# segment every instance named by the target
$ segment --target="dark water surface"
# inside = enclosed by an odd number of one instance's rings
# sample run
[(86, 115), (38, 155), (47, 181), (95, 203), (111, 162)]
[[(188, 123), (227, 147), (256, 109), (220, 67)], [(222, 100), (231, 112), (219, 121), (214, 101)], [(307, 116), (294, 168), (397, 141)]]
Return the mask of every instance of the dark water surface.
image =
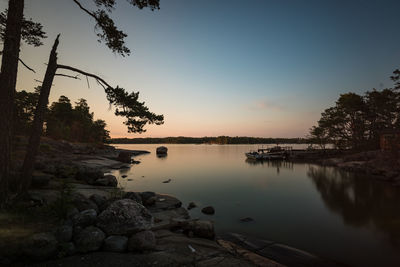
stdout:
[[(400, 189), (382, 182), (375, 181), (362, 176), (340, 171), (334, 168), (308, 164), (281, 162), (270, 162), (258, 163), (246, 161), (244, 153), (259, 146), (247, 145), (168, 145), (168, 157), (158, 158), (155, 153), (156, 145), (117, 145), (118, 148), (148, 150), (151, 154), (135, 157), (142, 162), (128, 170), (113, 172), (118, 178), (127, 173), (127, 179), (119, 178), (122, 186), (129, 191), (152, 191), (174, 195), (186, 205), (193, 200), (199, 207), (190, 211), (192, 218), (207, 218), (215, 221), (217, 232), (229, 231), (243, 233), (289, 245), (352, 266), (400, 266)], [(210, 204), (216, 208), (216, 214), (212, 216), (202, 215), (199, 209)], [(239, 220), (245, 217), (251, 217), (255, 221), (244, 223)], [(161, 183), (168, 179), (172, 179), (171, 183)]]

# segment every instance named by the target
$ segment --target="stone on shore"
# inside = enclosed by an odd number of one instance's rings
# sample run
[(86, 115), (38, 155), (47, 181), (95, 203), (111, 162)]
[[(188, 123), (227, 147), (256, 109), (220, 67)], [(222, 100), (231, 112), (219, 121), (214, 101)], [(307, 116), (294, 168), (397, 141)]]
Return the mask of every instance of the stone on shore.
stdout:
[(76, 246), (78, 251), (84, 253), (99, 250), (106, 236), (102, 230), (98, 228), (93, 226), (89, 226), (84, 229), (77, 234), (74, 239)]
[(122, 199), (114, 202), (98, 216), (97, 221), (97, 226), (104, 230), (108, 235), (122, 235), (133, 234), (142, 231), (147, 230), (151, 228), (153, 224), (153, 217), (146, 208), (142, 205), (133, 200), (129, 199)]
[(104, 240), (103, 249), (104, 251), (117, 252), (122, 252), (126, 251), (128, 243), (128, 238), (124, 236), (118, 236), (114, 235), (108, 237)]
[(135, 192), (126, 192), (124, 196), (122, 197), (125, 199), (130, 199), (135, 201), (139, 203), (140, 204), (142, 204), (142, 199), (139, 193)]
[(141, 251), (152, 250), (155, 248), (156, 244), (156, 239), (154, 233), (151, 231), (144, 231), (136, 233), (129, 238), (128, 249), (130, 251)]
[(215, 210), (212, 206), (209, 206), (205, 207), (201, 210), (204, 214), (211, 215), (215, 214)]
[(197, 206), (194, 202), (190, 202), (188, 205), (187, 209), (190, 210), (197, 207)]
[(102, 178), (98, 179), (95, 181), (94, 182), (95, 185), (106, 186), (117, 187), (118, 183), (118, 182), (117, 178), (113, 175), (106, 175)]
[(63, 243), (69, 242), (72, 238), (73, 230), (73, 228), (71, 224), (65, 224), (58, 227), (55, 232), (55, 236), (58, 241), (58, 242)]
[(99, 209), (95, 202), (87, 198), (83, 195), (79, 193), (75, 193), (72, 198), (73, 198), (72, 201), (75, 207), (80, 211), (88, 210), (89, 209), (93, 209), (97, 211), (98, 213)]
[(201, 220), (192, 220), (194, 221), (189, 221), (185, 227), (184, 225), (184, 229), (189, 235), (190, 237), (191, 233), (196, 236), (202, 238), (210, 239), (214, 239), (215, 235), (214, 226), (212, 222), (211, 221)]
[(118, 161), (125, 163), (131, 163), (131, 161), (132, 153), (127, 151), (121, 151), (118, 156), (117, 158), (117, 162)]
[(81, 212), (73, 217), (72, 216), (72, 221), (74, 226), (79, 226), (84, 227), (89, 226), (95, 224), (97, 217), (97, 212), (93, 209), (88, 209), (90, 210), (85, 210)]

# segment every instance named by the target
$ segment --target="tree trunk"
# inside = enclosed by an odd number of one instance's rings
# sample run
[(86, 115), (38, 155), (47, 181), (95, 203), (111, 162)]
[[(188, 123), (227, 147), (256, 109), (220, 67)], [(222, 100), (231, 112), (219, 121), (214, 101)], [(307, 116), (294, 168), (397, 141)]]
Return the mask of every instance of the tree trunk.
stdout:
[(0, 206), (3, 206), (9, 200), (10, 180), (10, 171), (12, 140), (12, 128), (15, 90), (17, 77), (19, 53), (20, 49), (22, 23), (24, 4), (24, 0), (9, 0), (9, 4), (7, 18), (3, 50), (0, 78), (0, 123), (1, 127), (0, 134)]
[(24, 194), (29, 188), (31, 184), (32, 173), (34, 168), (35, 159), (39, 149), (40, 142), (40, 138), (42, 134), (43, 128), (44, 116), (47, 109), (49, 95), (56, 71), (57, 71), (57, 49), (59, 42), (59, 34), (55, 41), (51, 51), (45, 75), (42, 86), (40, 92), (39, 100), (35, 111), (35, 115), (32, 128), (27, 150), (22, 169), (19, 188), (20, 188), (19, 193)]

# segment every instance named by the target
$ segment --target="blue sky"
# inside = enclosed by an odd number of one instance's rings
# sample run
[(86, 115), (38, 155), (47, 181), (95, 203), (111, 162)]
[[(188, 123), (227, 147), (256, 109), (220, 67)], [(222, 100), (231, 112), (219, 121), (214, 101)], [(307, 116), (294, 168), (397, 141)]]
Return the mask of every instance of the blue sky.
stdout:
[[(399, 1), (327, 1), (251, 0), (246, 1), (178, 0), (160, 0), (161, 9), (153, 12), (130, 7), (126, 1), (120, 1), (113, 15), (117, 25), (128, 34), (127, 43), (133, 52), (130, 57), (124, 58), (113, 54), (102, 44), (98, 44), (93, 28), (94, 22), (78, 9), (72, 1), (58, 0), (33, 0), (26, 3), (26, 15), (42, 23), (49, 37), (45, 41), (45, 46), (34, 48), (22, 46), (22, 58), (37, 70), (37, 74), (30, 73), (21, 67), (17, 90), (32, 90), (37, 84), (33, 79), (43, 79), (45, 67), (51, 45), (58, 32), (62, 34), (59, 52), (59, 63), (75, 66), (100, 75), (111, 83), (139, 93), (153, 112), (165, 114), (165, 124), (161, 126), (151, 126), (143, 136), (159, 137), (164, 136), (213, 136), (218, 135), (276, 137), (303, 137), (318, 119), (322, 111), (333, 104), (340, 94), (351, 91), (361, 93), (374, 88), (379, 89), (392, 86), (389, 76), (394, 69), (400, 67)], [(105, 119), (113, 137), (135, 137), (140, 135), (127, 133), (121, 118), (115, 117), (106, 100), (103, 90), (93, 80), (89, 89), (85, 79), (79, 81), (62, 78), (57, 78), (50, 97), (52, 102), (63, 94), (75, 101), (80, 97), (86, 98), (97, 118)], [(7, 1), (2, 0), (0, 8), (5, 9)], [(81, 1), (86, 4), (91, 1)]]

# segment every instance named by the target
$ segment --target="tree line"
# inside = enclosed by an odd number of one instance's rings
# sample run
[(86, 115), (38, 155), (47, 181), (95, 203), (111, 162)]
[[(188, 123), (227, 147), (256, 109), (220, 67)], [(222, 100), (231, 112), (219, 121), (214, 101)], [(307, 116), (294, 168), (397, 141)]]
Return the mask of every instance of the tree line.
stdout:
[[(44, 118), (44, 135), (55, 139), (59, 139), (77, 142), (96, 143), (101, 144), (107, 142), (110, 137), (104, 120), (94, 120), (94, 113), (91, 112), (86, 100), (82, 98), (75, 102), (75, 106), (72, 106), (70, 99), (65, 96), (60, 96), (59, 100), (51, 104), (47, 109)], [(36, 87), (35, 92), (27, 92), (24, 90), (16, 93), (15, 101), (14, 124), (14, 134), (25, 135), (32, 130), (35, 108), (39, 98), (40, 87)]]
[(374, 89), (362, 95), (350, 92), (345, 94), (341, 94), (334, 106), (327, 109), (321, 114), (321, 117), (317, 124), (310, 129), (310, 141), (324, 148), (326, 144), (330, 143), (341, 149), (366, 150), (379, 149), (379, 144), (380, 136), (383, 132), (400, 131), (400, 70), (396, 69), (390, 78), (394, 83), (394, 87), (381, 90)]
[(178, 137), (152, 138), (114, 138), (110, 140), (110, 143), (117, 144), (306, 144), (310, 141), (305, 138), (273, 138), (251, 137), (231, 137), (227, 136), (209, 137), (186, 137), (180, 136)]

